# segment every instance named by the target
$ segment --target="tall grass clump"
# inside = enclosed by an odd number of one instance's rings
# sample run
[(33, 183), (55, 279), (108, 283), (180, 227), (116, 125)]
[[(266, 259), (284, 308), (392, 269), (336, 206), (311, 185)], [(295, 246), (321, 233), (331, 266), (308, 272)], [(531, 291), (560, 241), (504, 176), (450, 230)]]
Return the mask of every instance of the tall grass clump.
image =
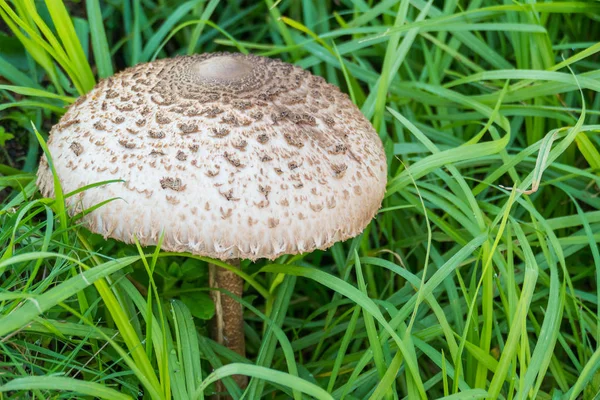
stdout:
[[(407, 398), (595, 399), (600, 392), (600, 210), (600, 55), (600, 3), (592, 1), (500, 2), (491, 1), (351, 0), (238, 2), (224, 0), (68, 1), (0, 0), (0, 398), (196, 399), (211, 395), (221, 379), (232, 398), (398, 399)], [(239, 300), (246, 309), (247, 359), (210, 340), (207, 325), (214, 311), (208, 292), (207, 263), (214, 260), (106, 240), (80, 227), (80, 215), (69, 217), (63, 199), (75, 194), (57, 191), (55, 199), (41, 197), (35, 186), (35, 172), (51, 127), (77, 97), (89, 91), (98, 81), (126, 67), (160, 58), (209, 51), (237, 51), (279, 58), (305, 68), (342, 88), (372, 122), (384, 143), (390, 172), (386, 196), (377, 217), (361, 236), (325, 251), (243, 265), (247, 296)], [(237, 387), (231, 376), (240, 373), (252, 378), (245, 391)]]

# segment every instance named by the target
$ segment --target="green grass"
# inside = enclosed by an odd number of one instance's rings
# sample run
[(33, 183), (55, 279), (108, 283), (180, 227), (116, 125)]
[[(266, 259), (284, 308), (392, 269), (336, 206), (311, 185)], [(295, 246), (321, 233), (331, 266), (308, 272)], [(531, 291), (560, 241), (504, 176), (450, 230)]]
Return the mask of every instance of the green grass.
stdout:
[[(600, 3), (592, 1), (536, 2), (385, 0), (186, 1), (148, 0), (120, 1), (0, 0), (0, 190), (0, 332), (0, 398), (200, 399), (213, 393), (215, 381), (221, 379), (233, 398), (403, 399), (408, 398), (594, 399), (600, 392), (600, 177)], [(308, 69), (342, 88), (371, 120), (384, 142), (391, 174), (381, 212), (360, 237), (311, 254), (243, 264), (246, 314), (247, 359), (210, 340), (207, 325), (213, 311), (208, 293), (207, 258), (129, 246), (91, 234), (65, 213), (64, 198), (75, 194), (57, 191), (57, 199), (42, 199), (35, 186), (35, 173), (49, 130), (70, 103), (100, 80), (128, 66), (169, 56), (220, 50), (249, 52), (282, 59)], [(243, 394), (230, 376), (248, 374), (251, 382)]]

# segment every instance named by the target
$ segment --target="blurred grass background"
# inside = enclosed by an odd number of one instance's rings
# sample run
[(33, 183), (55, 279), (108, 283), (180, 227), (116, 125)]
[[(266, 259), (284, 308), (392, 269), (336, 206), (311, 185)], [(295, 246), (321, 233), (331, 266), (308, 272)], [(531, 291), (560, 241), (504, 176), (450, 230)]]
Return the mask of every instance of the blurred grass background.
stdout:
[[(208, 397), (221, 377), (233, 398), (408, 399), (416, 398), (593, 399), (600, 393), (600, 309), (597, 302), (600, 289), (599, 133), (600, 99), (600, 1), (557, 1), (289, 0), (239, 1), (95, 0), (0, 0), (0, 398), (103, 398), (186, 399)], [(247, 359), (239, 357), (208, 338), (206, 325), (214, 310), (207, 293), (207, 259), (129, 246), (91, 234), (65, 213), (62, 194), (56, 200), (39, 197), (34, 176), (48, 131), (71, 103), (99, 80), (129, 66), (159, 58), (210, 51), (239, 51), (279, 58), (310, 70), (345, 90), (375, 126), (385, 145), (390, 171), (388, 190), (380, 213), (360, 238), (312, 254), (244, 265)], [(240, 373), (253, 377), (244, 394), (228, 376)]]

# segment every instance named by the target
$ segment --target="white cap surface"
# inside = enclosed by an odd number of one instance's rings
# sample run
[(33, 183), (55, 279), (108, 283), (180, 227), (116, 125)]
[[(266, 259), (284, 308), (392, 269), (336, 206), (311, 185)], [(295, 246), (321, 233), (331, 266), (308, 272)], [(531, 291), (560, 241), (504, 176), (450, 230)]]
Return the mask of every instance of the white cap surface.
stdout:
[[(257, 56), (225, 53), (210, 53), (162, 60), (135, 66), (102, 81), (88, 94), (77, 100), (52, 130), (48, 145), (56, 171), (65, 193), (96, 182), (118, 179), (125, 180), (89, 189), (67, 199), (70, 214), (74, 214), (109, 199), (116, 198), (85, 216), (82, 221), (91, 231), (129, 243), (136, 237), (144, 245), (155, 245), (164, 230), (163, 249), (220, 258), (268, 258), (322, 249), (359, 234), (373, 217), (380, 206), (385, 190), (387, 173), (386, 160), (381, 141), (370, 124), (348, 97), (336, 87), (302, 69), (280, 61)], [(38, 172), (38, 184), (44, 196), (53, 196), (53, 178), (44, 157)]]

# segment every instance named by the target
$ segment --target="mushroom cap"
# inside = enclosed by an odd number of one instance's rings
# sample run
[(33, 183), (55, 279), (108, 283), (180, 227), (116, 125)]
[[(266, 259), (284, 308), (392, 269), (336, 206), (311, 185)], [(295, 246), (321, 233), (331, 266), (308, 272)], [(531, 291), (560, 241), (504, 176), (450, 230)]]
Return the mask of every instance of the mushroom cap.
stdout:
[[(371, 125), (349, 98), (336, 87), (300, 68), (281, 61), (258, 56), (229, 53), (208, 53), (160, 60), (135, 66), (102, 81), (89, 93), (79, 98), (52, 129), (48, 145), (56, 172), (65, 193), (99, 182), (118, 179), (123, 181), (90, 188), (66, 199), (71, 216), (110, 199), (114, 199), (84, 215), (82, 221), (91, 231), (129, 243), (136, 238), (143, 245), (155, 245), (164, 231), (163, 249), (197, 254), (225, 260), (233, 258), (269, 258), (327, 248), (336, 242), (356, 236), (365, 228), (379, 208), (385, 191), (387, 172), (386, 159), (381, 141)], [(54, 196), (53, 176), (43, 156), (38, 173), (38, 184), (44, 196)]]

